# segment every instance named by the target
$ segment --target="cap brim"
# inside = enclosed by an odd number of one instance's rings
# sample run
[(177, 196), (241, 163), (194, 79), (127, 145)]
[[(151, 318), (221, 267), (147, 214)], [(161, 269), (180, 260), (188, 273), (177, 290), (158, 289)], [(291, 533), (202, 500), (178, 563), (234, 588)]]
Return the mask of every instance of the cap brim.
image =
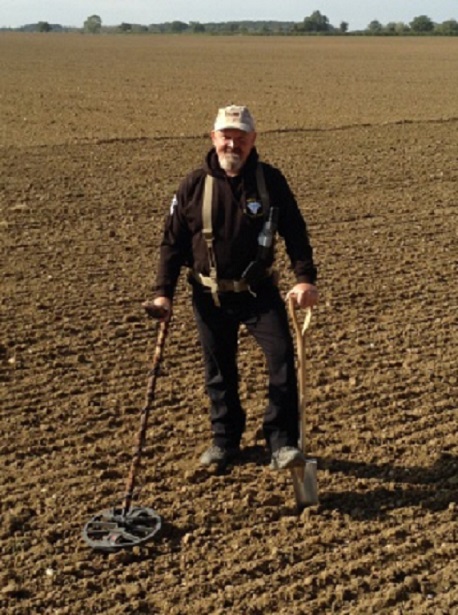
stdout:
[(243, 131), (248, 133), (250, 132), (254, 132), (254, 128), (253, 127), (248, 125), (249, 124), (224, 124), (219, 126), (215, 125), (214, 129), (215, 131), (219, 131), (229, 129), (235, 129)]

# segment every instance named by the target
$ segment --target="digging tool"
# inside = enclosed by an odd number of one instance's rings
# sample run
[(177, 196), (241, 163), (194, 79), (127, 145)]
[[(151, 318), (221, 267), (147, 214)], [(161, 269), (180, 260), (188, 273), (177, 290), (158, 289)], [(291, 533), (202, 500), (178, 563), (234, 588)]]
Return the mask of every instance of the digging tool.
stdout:
[(291, 469), (294, 490), (297, 508), (300, 512), (307, 506), (318, 504), (317, 471), (317, 460), (312, 458), (307, 458), (306, 443), (305, 444), (306, 422), (305, 409), (306, 401), (305, 394), (306, 384), (305, 361), (305, 335), (310, 323), (312, 312), (311, 308), (306, 308), (304, 321), (302, 327), (299, 324), (293, 296), (290, 296), (288, 302), (289, 310), (296, 336), (297, 354), (297, 363), (299, 387), (299, 420), (300, 448), (306, 459), (304, 467)]
[[(146, 437), (147, 426), (149, 415), (155, 396), (155, 388), (168, 330), (168, 320), (161, 320), (155, 348), (152, 367), (148, 379), (145, 402), (141, 412), (141, 418), (140, 427), (136, 436), (135, 448), (132, 458), (130, 470), (126, 483), (125, 494), (122, 507), (104, 510), (95, 515), (85, 526), (83, 530), (83, 538), (89, 546), (100, 551), (111, 552), (139, 545), (152, 539), (160, 530), (162, 526), (162, 519), (153, 509), (144, 507), (132, 507), (132, 502), (137, 474)], [(144, 308), (149, 316), (156, 319), (163, 319), (165, 315), (165, 310), (150, 303), (143, 303)]]

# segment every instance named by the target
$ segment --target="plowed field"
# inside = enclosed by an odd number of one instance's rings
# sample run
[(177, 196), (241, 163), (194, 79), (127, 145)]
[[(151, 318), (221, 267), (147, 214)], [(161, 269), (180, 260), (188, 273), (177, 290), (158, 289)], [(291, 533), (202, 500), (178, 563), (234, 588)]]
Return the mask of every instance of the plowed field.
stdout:
[[(201, 615), (453, 614), (458, 612), (458, 444), (457, 440), (458, 278), (457, 209), (458, 175), (458, 40), (425, 38), (392, 40), (22, 35), (0, 35), (1, 78), (0, 221), (2, 282), (0, 339), (1, 417), (1, 531), (0, 612), (10, 615), (140, 614)], [(267, 455), (256, 437), (265, 404), (266, 378), (262, 356), (243, 329), (240, 336), (241, 393), (248, 418), (243, 457), (226, 475), (200, 471), (196, 461), (210, 440), (201, 358), (185, 280), (181, 280), (140, 473), (138, 504), (154, 508), (164, 519), (163, 533), (146, 546), (106, 555), (89, 549), (81, 537), (82, 526), (97, 512), (121, 502), (157, 332), (144, 316), (140, 303), (150, 295), (163, 220), (180, 177), (200, 163), (209, 146), (208, 133), (218, 106), (233, 102), (248, 104), (258, 121), (260, 156), (283, 169), (307, 219), (319, 269), (320, 305), (314, 312), (307, 347), (309, 453), (318, 459), (319, 505), (296, 514), (291, 478), (269, 470)], [(280, 245), (281, 288), (286, 292), (293, 281)]]

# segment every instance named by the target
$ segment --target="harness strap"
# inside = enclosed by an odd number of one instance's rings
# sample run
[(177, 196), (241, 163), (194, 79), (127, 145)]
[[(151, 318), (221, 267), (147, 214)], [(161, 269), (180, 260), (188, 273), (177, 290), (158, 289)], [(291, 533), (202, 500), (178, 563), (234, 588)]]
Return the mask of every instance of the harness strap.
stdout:
[[(249, 284), (243, 279), (238, 280), (222, 279), (217, 280), (217, 292), (233, 292), (238, 293), (247, 291), (254, 295), (254, 294)], [(210, 277), (191, 270), (190, 274), (195, 280), (203, 286), (211, 290), (213, 286), (213, 283)], [(265, 279), (272, 278), (275, 284), (277, 284), (277, 272), (272, 268), (268, 268), (266, 271)]]
[[(206, 287), (210, 289), (215, 305), (220, 306), (218, 291), (223, 292), (231, 291), (236, 292), (250, 291), (250, 287), (245, 280), (218, 280), (215, 254), (213, 244), (214, 240), (212, 218), (212, 211), (214, 180), (213, 176), (207, 174), (205, 179), (203, 199), (202, 216), (202, 232), (207, 248), (209, 263), (209, 276), (204, 276), (196, 272), (192, 272), (194, 277), (202, 284)], [(267, 217), (270, 207), (270, 200), (261, 163), (257, 163), (256, 178), (258, 190), (263, 208), (264, 216)]]
[(259, 191), (264, 214), (265, 218), (267, 218), (269, 212), (270, 206), (270, 200), (268, 192), (266, 186), (265, 179), (261, 163), (257, 163), (256, 176), (257, 186)]
[[(248, 291), (251, 289), (245, 280), (229, 280), (221, 279), (217, 281), (217, 292), (236, 292), (236, 293)], [(196, 272), (192, 272), (192, 276), (202, 285), (207, 288), (212, 288), (212, 281), (209, 276), (205, 276), (201, 274)]]
[(205, 180), (203, 200), (202, 217), (203, 230), (202, 231), (207, 248), (209, 263), (209, 272), (210, 274), (205, 285), (210, 288), (215, 305), (220, 306), (220, 303), (218, 295), (218, 287), (216, 261), (213, 246), (213, 235), (212, 214), (213, 188), (214, 180), (213, 176), (207, 174)]

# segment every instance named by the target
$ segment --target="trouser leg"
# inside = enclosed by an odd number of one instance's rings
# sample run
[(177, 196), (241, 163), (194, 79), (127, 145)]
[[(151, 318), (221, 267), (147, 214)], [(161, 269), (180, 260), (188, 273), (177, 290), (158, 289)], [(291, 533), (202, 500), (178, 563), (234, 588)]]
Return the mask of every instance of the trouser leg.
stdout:
[(254, 337), (262, 349), (266, 359), (269, 377), (268, 404), (264, 417), (263, 429), (265, 438), (272, 452), (285, 445), (297, 446), (299, 436), (298, 413), (298, 392), (294, 358), (294, 346), (290, 331), (285, 305), (276, 287), (270, 286), (257, 294), (256, 307), (257, 317), (254, 323), (250, 319), (245, 322), (248, 330)]
[(245, 427), (245, 414), (241, 406), (238, 390), (237, 347), (239, 322), (237, 318), (223, 309), (215, 306), (211, 295), (195, 290), (193, 296), (193, 307), (204, 358), (206, 388), (211, 402), (210, 413), (212, 430), (214, 443), (225, 448), (234, 448), (239, 446), (241, 437)]

